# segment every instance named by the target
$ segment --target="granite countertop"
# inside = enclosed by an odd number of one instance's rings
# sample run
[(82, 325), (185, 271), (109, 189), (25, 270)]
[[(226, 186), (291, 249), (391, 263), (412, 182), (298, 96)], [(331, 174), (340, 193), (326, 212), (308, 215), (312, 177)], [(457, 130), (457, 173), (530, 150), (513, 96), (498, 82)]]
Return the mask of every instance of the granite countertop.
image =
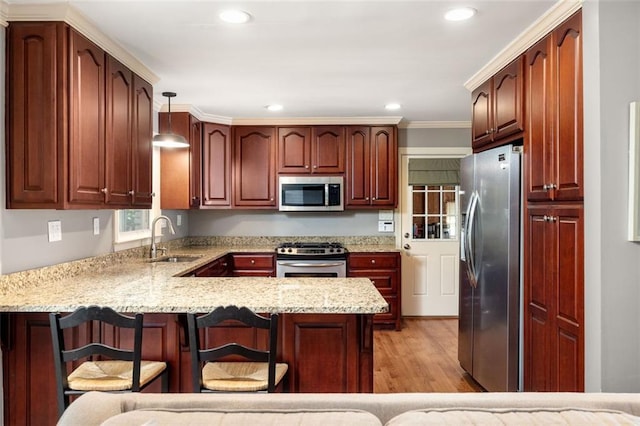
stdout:
[[(302, 313), (347, 313), (370, 314), (388, 312), (388, 305), (370, 280), (365, 278), (327, 278), (191, 277), (182, 276), (230, 252), (273, 252), (275, 246), (186, 246), (170, 249), (169, 256), (189, 255), (200, 256), (189, 262), (151, 262), (145, 258), (134, 258), (108, 265), (53, 279), (36, 280), (33, 276), (0, 288), (0, 312), (69, 312), (80, 306), (93, 304), (112, 307), (121, 312), (166, 313), (191, 312), (206, 312), (217, 306), (231, 304), (248, 307), (259, 312)], [(357, 251), (381, 251), (361, 248)]]

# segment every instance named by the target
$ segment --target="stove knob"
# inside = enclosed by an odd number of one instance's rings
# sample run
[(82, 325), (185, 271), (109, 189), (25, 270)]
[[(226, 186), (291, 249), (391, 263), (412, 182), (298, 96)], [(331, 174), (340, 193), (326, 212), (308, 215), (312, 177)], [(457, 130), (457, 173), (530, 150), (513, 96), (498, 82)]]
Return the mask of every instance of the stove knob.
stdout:
[(335, 251), (332, 247), (329, 251), (331, 253), (333, 253)]
[(290, 253), (293, 251), (290, 247), (287, 251)]

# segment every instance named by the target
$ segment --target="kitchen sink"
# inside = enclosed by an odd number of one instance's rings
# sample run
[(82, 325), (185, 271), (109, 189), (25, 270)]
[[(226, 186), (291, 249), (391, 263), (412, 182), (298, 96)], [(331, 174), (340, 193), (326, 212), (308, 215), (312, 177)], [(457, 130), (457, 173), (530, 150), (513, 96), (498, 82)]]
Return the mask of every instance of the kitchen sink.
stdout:
[(186, 262), (191, 262), (201, 258), (203, 256), (193, 255), (179, 255), (177, 256), (172, 256), (160, 257), (155, 259), (151, 259), (148, 261), (153, 262), (179, 263)]

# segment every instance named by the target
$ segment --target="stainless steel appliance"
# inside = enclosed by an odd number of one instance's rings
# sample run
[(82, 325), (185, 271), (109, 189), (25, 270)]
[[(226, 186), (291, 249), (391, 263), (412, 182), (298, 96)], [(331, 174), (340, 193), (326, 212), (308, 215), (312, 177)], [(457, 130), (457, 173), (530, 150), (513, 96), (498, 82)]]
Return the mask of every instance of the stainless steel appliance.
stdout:
[(294, 242), (290, 243), (283, 243), (276, 248), (276, 277), (326, 277), (337, 278), (346, 276), (346, 264), (347, 250), (339, 243)]
[(341, 176), (279, 176), (279, 211), (339, 211), (344, 210), (343, 200), (344, 196), (344, 178)]
[(459, 341), (458, 356), (461, 366), (482, 386), (489, 391), (520, 391), (520, 307), (521, 275), (520, 270), (521, 248), (521, 151), (519, 147), (508, 145), (479, 153), (462, 159), (460, 194), (462, 218), (461, 227), (459, 329)]

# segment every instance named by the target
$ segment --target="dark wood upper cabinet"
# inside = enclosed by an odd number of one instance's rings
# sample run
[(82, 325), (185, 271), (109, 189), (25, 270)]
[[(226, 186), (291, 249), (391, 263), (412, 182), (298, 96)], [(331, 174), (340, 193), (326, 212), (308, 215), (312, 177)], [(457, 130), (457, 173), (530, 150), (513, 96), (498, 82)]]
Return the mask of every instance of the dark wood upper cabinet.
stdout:
[(350, 208), (378, 207), (395, 207), (397, 203), (397, 138), (395, 126), (380, 126), (376, 127), (362, 126), (347, 126), (347, 156), (348, 160), (346, 206)]
[(495, 75), (472, 92), (472, 145), (475, 150), (484, 149), (503, 144), (521, 137), (524, 127), (523, 105), (524, 101), (524, 71), (523, 58), (520, 56), (501, 70)]
[(277, 207), (276, 190), (276, 128), (268, 126), (238, 126), (233, 129), (234, 134), (233, 141), (233, 168), (234, 172), (233, 183), (234, 192), (233, 201), (234, 207), (247, 208), (273, 208)]
[(72, 31), (70, 37), (71, 72), (70, 101), (69, 178), (69, 203), (85, 203), (95, 206), (104, 202), (107, 191), (105, 179), (105, 55), (103, 50), (80, 34)]
[(58, 90), (58, 76), (66, 75), (68, 63), (65, 59), (68, 33), (63, 23), (22, 23), (18, 25), (11, 23), (7, 29), (7, 111), (12, 112), (6, 114), (7, 132), (6, 146), (7, 170), (7, 208), (63, 208), (66, 200), (64, 172), (66, 161), (64, 155), (68, 128), (65, 124), (66, 93)]
[(550, 201), (555, 200), (578, 201), (583, 199), (583, 144), (581, 15), (576, 14), (531, 48), (526, 52), (527, 82), (527, 121), (528, 136), (525, 142), (525, 155), (529, 157), (526, 162), (525, 174), (527, 198), (532, 201)]
[(344, 174), (346, 149), (345, 130), (343, 126), (315, 126), (311, 127), (278, 127), (278, 173), (283, 174), (287, 173), (304, 174), (310, 173), (319, 174)]
[(311, 157), (312, 159), (312, 173), (341, 174), (345, 172), (346, 142), (346, 131), (344, 127), (340, 126), (313, 126), (312, 131)]
[[(152, 91), (146, 82), (148, 98), (143, 108), (137, 108), (134, 92), (134, 74), (93, 43), (63, 22), (10, 22), (7, 34), (7, 108), (12, 113), (7, 115), (7, 208), (87, 209), (150, 206), (151, 160), (150, 150), (146, 158), (134, 149), (134, 144), (143, 141), (150, 148)], [(145, 168), (144, 197), (134, 202), (134, 177), (142, 184), (142, 176), (136, 172)]]
[(277, 129), (278, 135), (278, 173), (312, 173), (311, 156), (311, 127), (282, 127)]
[(106, 187), (105, 202), (110, 205), (128, 205), (132, 194), (133, 172), (133, 154), (132, 121), (134, 117), (133, 107), (134, 95), (133, 73), (129, 69), (113, 58), (108, 58), (107, 63), (107, 78), (106, 82), (107, 98), (106, 131)]
[(492, 96), (492, 80), (490, 79), (477, 88), (472, 93), (472, 145), (474, 149), (484, 146), (492, 141), (493, 108), (491, 104)]
[(203, 160), (202, 164), (203, 186), (203, 193), (202, 206), (207, 207), (231, 207), (231, 165), (232, 151), (231, 131), (230, 127), (226, 125), (207, 123), (203, 123), (202, 132), (203, 136), (202, 151)]
[(133, 138), (132, 149), (133, 153), (132, 166), (132, 206), (139, 208), (150, 208), (152, 204), (153, 191), (152, 178), (152, 163), (153, 149), (152, 145), (153, 107), (153, 86), (134, 73), (133, 78), (134, 89), (133, 93), (134, 97), (133, 102), (133, 128), (132, 132)]

